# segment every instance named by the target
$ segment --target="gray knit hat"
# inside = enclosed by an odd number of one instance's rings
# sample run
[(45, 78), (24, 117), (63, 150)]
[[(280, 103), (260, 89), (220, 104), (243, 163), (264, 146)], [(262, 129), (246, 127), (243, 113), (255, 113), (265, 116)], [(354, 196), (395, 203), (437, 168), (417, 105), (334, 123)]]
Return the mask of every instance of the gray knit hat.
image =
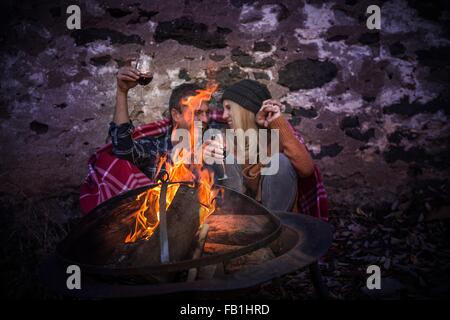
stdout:
[(237, 103), (246, 109), (256, 114), (260, 109), (264, 100), (271, 99), (271, 95), (269, 91), (265, 85), (258, 82), (258, 81), (247, 79), (238, 82), (226, 88), (222, 96), (222, 101), (226, 99), (233, 101)]

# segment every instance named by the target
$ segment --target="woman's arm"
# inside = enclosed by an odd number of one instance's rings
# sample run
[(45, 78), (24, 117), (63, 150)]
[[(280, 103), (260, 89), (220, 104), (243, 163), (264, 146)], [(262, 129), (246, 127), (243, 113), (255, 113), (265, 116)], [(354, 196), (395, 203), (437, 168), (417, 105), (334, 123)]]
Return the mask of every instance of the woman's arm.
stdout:
[(308, 151), (304, 145), (298, 140), (294, 133), (292, 128), (284, 117), (280, 116), (273, 120), (269, 124), (269, 129), (279, 129), (280, 147), (280, 152), (283, 152), (290, 160), (293, 166), (301, 177), (308, 177), (314, 173), (314, 163)]
[(314, 173), (314, 163), (307, 149), (297, 138), (294, 133), (293, 129), (285, 118), (281, 114), (283, 106), (279, 101), (272, 99), (264, 101), (260, 111), (257, 113), (255, 118), (258, 125), (271, 129), (279, 129), (280, 152), (283, 152), (290, 160), (300, 177), (307, 177)]

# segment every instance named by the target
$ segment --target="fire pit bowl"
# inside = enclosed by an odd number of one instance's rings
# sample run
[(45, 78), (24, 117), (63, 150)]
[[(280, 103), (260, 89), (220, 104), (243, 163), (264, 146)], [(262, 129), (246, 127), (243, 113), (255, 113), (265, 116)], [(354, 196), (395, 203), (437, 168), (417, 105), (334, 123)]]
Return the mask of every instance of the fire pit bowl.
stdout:
[[(110, 211), (114, 207), (119, 207), (149, 187), (144, 187), (113, 198), (97, 208), (80, 222), (78, 229), (74, 230), (59, 246), (57, 252), (42, 263), (40, 271), (42, 281), (50, 289), (60, 294), (80, 298), (102, 298), (141, 297), (186, 292), (218, 292), (253, 287), (279, 276), (292, 272), (309, 265), (325, 253), (331, 244), (332, 230), (330, 225), (318, 219), (299, 214), (283, 212), (271, 212), (254, 200), (233, 190), (223, 187), (224, 196), (213, 214), (205, 222), (212, 221), (212, 227), (215, 221), (222, 221), (241, 219), (264, 221), (262, 231), (258, 236), (252, 235), (248, 238), (231, 232), (231, 237), (225, 237), (225, 241), (237, 242), (238, 246), (232, 246), (232, 249), (203, 256), (197, 259), (187, 259), (161, 264), (134, 267), (119, 264), (99, 265), (88, 264), (72, 259), (84, 250), (89, 250), (88, 246), (83, 244), (82, 237), (88, 237), (89, 232), (99, 232), (99, 226), (108, 221), (123, 221), (123, 217), (119, 218)], [(271, 248), (275, 254), (272, 258), (257, 264), (250, 265), (233, 272), (226, 272), (207, 279), (188, 282), (176, 280), (154, 283), (127, 283), (119, 280), (129, 277), (142, 276), (147, 279), (152, 276), (157, 276), (210, 265), (226, 263), (246, 256), (264, 248)], [(69, 290), (65, 284), (68, 276), (66, 272), (68, 265), (78, 265), (82, 271), (81, 290)], [(220, 222), (210, 235), (213, 241), (224, 239), (224, 234), (220, 229)], [(250, 226), (242, 225), (242, 230), (252, 230)], [(72, 254), (71, 250), (75, 250), (76, 254)], [(82, 244), (81, 249), (76, 243)]]

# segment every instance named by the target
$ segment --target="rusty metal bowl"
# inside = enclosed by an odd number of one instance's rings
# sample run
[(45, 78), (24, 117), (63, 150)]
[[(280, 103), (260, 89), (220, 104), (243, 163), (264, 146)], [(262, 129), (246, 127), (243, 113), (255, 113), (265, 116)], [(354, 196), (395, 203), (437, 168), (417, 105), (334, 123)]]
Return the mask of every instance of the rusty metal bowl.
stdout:
[[(41, 279), (48, 288), (60, 294), (80, 298), (102, 298), (141, 297), (186, 292), (218, 292), (252, 287), (272, 279), (305, 267), (314, 262), (325, 253), (331, 244), (332, 236), (332, 228), (328, 223), (315, 218), (299, 214), (283, 212), (271, 212), (254, 200), (233, 190), (225, 188), (225, 195), (223, 203), (215, 214), (238, 212), (242, 214), (260, 214), (267, 215), (273, 223), (273, 229), (266, 237), (232, 252), (203, 257), (198, 259), (138, 268), (116, 268), (109, 266), (96, 266), (81, 264), (66, 258), (62, 255), (63, 250), (45, 260), (40, 269)], [(192, 282), (176, 282), (137, 284), (126, 284), (114, 282), (100, 281), (96, 275), (125, 276), (156, 274), (184, 270), (195, 267), (218, 263), (253, 251), (269, 245), (276, 240), (281, 244), (282, 250), (277, 257), (264, 263), (247, 268), (243, 271), (220, 276), (207, 280), (199, 280)], [(82, 271), (82, 290), (69, 290), (66, 286), (67, 275), (66, 270), (70, 264), (78, 264)], [(141, 188), (120, 196), (114, 201), (121, 201), (130, 196), (134, 196), (146, 188)], [(91, 223), (95, 226), (96, 215), (85, 218), (86, 223)], [(104, 204), (101, 208), (106, 208), (113, 202)]]

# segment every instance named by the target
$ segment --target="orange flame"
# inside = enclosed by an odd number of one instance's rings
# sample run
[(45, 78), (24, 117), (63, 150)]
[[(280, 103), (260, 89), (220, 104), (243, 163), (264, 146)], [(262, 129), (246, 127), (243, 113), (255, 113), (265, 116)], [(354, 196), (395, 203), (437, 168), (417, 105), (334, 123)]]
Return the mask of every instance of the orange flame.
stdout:
[(190, 150), (194, 150), (196, 136), (194, 123), (195, 117), (194, 115), (196, 110), (198, 110), (203, 102), (208, 101), (211, 99), (213, 93), (217, 90), (218, 86), (215, 84), (204, 90), (197, 90), (197, 95), (193, 96), (189, 96), (187, 99), (183, 98), (180, 102), (186, 107), (186, 111), (183, 114), (186, 121), (191, 124), (190, 127)]
[[(186, 159), (183, 155), (184, 152), (191, 153), (184, 149), (180, 151), (179, 156), (174, 164), (170, 164), (167, 160), (167, 156), (162, 156), (158, 162), (156, 177), (164, 164), (166, 172), (169, 174), (169, 181), (188, 181), (197, 182), (198, 192), (198, 200), (200, 205), (199, 212), (200, 225), (205, 221), (208, 216), (214, 212), (215, 208), (215, 199), (219, 193), (220, 189), (214, 187), (214, 177), (213, 173), (203, 168), (201, 164), (188, 164), (182, 159)], [(142, 205), (135, 213), (135, 225), (134, 230), (129, 233), (125, 239), (125, 243), (132, 243), (140, 239), (148, 240), (152, 235), (159, 224), (159, 202), (161, 187), (160, 185), (141, 193), (137, 196), (136, 201), (139, 201), (144, 198)], [(204, 101), (209, 101), (212, 95), (217, 89), (217, 85), (213, 85), (204, 90), (197, 90), (197, 95), (182, 100), (182, 104), (187, 107), (185, 115), (185, 119), (191, 121), (190, 131), (191, 135), (190, 150), (194, 150), (195, 141), (194, 136), (194, 113)], [(168, 209), (176, 194), (181, 184), (168, 184), (166, 199), (166, 209)], [(192, 154), (187, 155), (192, 159)], [(158, 184), (162, 181), (158, 179)]]

